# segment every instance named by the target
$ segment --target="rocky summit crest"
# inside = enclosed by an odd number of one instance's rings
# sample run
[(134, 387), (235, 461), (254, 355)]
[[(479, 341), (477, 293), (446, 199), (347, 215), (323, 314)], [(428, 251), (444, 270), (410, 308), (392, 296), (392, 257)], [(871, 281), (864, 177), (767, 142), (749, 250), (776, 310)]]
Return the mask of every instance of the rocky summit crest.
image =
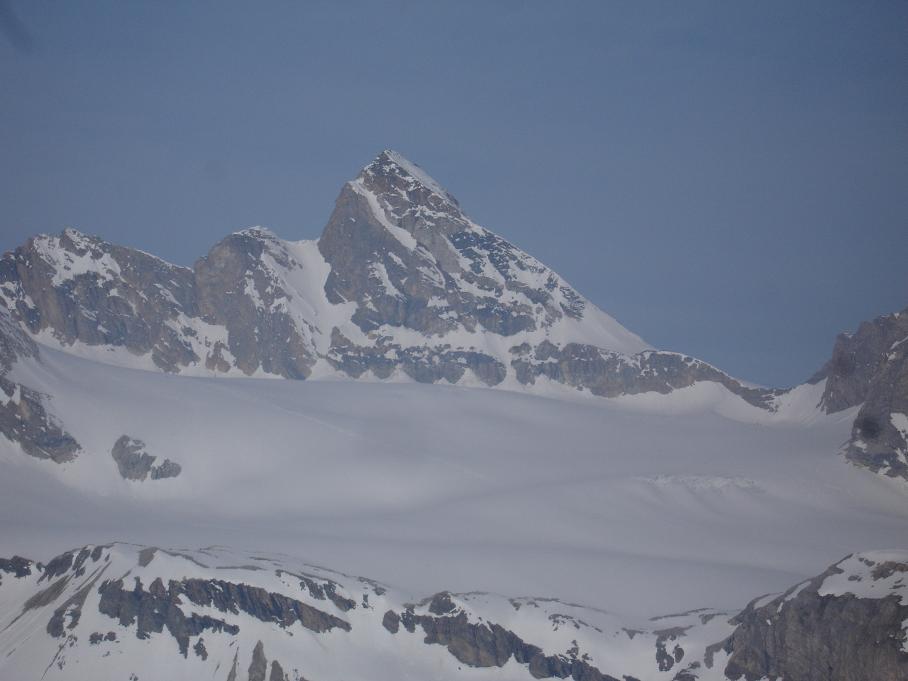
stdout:
[(415, 202), (436, 203), (438, 199), (459, 208), (458, 200), (419, 165), (411, 161), (398, 152), (387, 148), (379, 154), (372, 162), (365, 166), (357, 178), (371, 188), (379, 188), (382, 184)]
[[(589, 301), (546, 265), (464, 214), (455, 198), (424, 170), (395, 151), (385, 149), (342, 189), (319, 241), (287, 241), (259, 226), (228, 235), (190, 268), (172, 265), (141, 251), (111, 244), (68, 227), (58, 236), (37, 236), (0, 258), (0, 305), (9, 321), (39, 342), (68, 352), (138, 368), (204, 375), (279, 376), (294, 379), (333, 375), (545, 390), (553, 384), (606, 397), (654, 392), (663, 394), (705, 382), (717, 384), (756, 408), (774, 412), (784, 391), (747, 386), (697, 358), (656, 350)], [(880, 337), (865, 365), (876, 372), (877, 358), (903, 348), (904, 326), (897, 315), (891, 333), (857, 335)], [(884, 452), (902, 451), (902, 421), (889, 427), (888, 406), (882, 405), (873, 418), (890, 437)], [(834, 396), (850, 394), (834, 365), (812, 381), (829, 380), (824, 410), (835, 411)], [(901, 374), (893, 369), (880, 383), (884, 399), (898, 388)], [(887, 453), (887, 473), (904, 476), (904, 468)], [(866, 427), (853, 447), (867, 446)]]

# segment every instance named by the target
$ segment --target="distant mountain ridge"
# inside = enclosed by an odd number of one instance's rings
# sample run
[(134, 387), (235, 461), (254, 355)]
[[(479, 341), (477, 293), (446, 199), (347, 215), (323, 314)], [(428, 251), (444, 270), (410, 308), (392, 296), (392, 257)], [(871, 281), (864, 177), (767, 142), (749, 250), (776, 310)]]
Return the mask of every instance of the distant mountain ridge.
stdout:
[[(423, 170), (394, 151), (385, 150), (342, 188), (330, 219), (318, 241), (284, 241), (263, 227), (229, 234), (190, 268), (173, 265), (143, 251), (115, 245), (70, 228), (55, 236), (39, 235), (0, 258), (0, 375), (14, 362), (14, 350), (35, 357), (41, 344), (103, 362), (170, 373), (303, 379), (335, 376), (511, 388), (547, 394), (552, 386), (608, 397), (668, 392), (713, 383), (769, 414), (778, 411), (790, 391), (750, 386), (699, 359), (653, 348), (592, 303), (541, 262), (470, 219), (453, 196)], [(830, 414), (861, 405), (852, 436), (843, 450), (851, 462), (889, 476), (908, 479), (908, 310), (865, 323), (854, 336), (840, 335), (830, 361), (807, 384), (824, 384), (818, 409)], [(18, 391), (33, 408), (13, 410), (13, 385), (0, 384), (7, 397), (0, 413), (5, 432), (38, 455), (65, 461), (79, 448), (41, 407), (39, 395)], [(36, 433), (51, 434), (35, 445)]]
[(749, 387), (704, 362), (675, 353), (657, 351), (592, 304), (552, 270), (497, 235), (471, 221), (453, 197), (420, 168), (393, 151), (384, 151), (344, 188), (318, 242), (288, 242), (259, 227), (226, 236), (190, 268), (175, 266), (148, 254), (67, 229), (57, 236), (37, 236), (0, 259), (0, 303), (37, 340), (99, 360), (176, 373), (270, 376), (298, 379), (335, 374), (383, 379), (400, 376), (419, 381), (531, 387), (542, 379), (604, 396), (650, 392), (666, 393), (702, 381), (715, 381), (755, 406), (771, 410), (776, 391)]

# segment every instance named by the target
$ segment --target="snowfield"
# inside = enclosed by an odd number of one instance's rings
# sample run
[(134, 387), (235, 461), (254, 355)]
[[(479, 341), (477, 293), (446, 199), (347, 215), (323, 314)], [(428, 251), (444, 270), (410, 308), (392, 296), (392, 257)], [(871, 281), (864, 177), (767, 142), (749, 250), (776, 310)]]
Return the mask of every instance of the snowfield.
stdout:
[[(42, 347), (42, 361), (22, 359), (10, 378), (49, 395), (49, 408), (83, 447), (77, 458), (66, 465), (32, 459), (5, 438), (0, 443), (0, 553), (46, 560), (64, 550), (116, 540), (166, 547), (224, 545), (248, 552), (279, 552), (348, 573), (366, 575), (418, 598), (440, 591), (486, 591), (509, 596), (549, 596), (635, 618), (704, 607), (735, 610), (759, 593), (780, 592), (853, 551), (908, 546), (908, 489), (849, 465), (835, 453), (849, 435), (855, 409), (828, 416), (815, 408), (823, 386), (804, 386), (784, 396), (775, 414), (751, 406), (717, 384), (705, 382), (670, 394), (598, 399), (552, 384), (549, 398), (524, 392), (435, 385), (334, 380), (294, 381), (184, 377), (104, 365)], [(121, 477), (110, 450), (122, 434), (143, 441), (149, 454), (178, 463), (183, 470), (177, 478), (128, 482)]]

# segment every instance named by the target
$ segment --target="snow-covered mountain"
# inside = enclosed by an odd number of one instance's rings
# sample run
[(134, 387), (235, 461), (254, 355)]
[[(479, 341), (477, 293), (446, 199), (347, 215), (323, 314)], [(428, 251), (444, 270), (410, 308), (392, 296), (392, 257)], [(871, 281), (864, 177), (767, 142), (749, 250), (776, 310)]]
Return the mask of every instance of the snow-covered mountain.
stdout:
[[(305, 378), (335, 377), (488, 386), (546, 394), (566, 388), (604, 397), (669, 393), (707, 382), (773, 414), (789, 401), (789, 391), (750, 386), (696, 358), (652, 348), (595, 306), (545, 265), (470, 219), (451, 194), (420, 168), (394, 151), (384, 151), (342, 188), (329, 221), (319, 241), (285, 241), (257, 227), (228, 235), (190, 268), (174, 266), (148, 254), (67, 229), (57, 236), (38, 236), (0, 258), (0, 308), (6, 329), (17, 324), (40, 344), (105, 363), (188, 375)], [(908, 479), (908, 385), (906, 381), (907, 313), (896, 313), (864, 325), (855, 336), (841, 336), (831, 361), (807, 383), (824, 387), (819, 409), (829, 414), (865, 404), (846, 450), (848, 460), (886, 475)], [(59, 426), (39, 449), (54, 459), (68, 458), (74, 449)]]
[(441, 592), (418, 600), (378, 582), (335, 572), (278, 555), (242, 554), (216, 547), (192, 551), (114, 544), (64, 552), (43, 565), (20, 557), (0, 561), (0, 674), (9, 679), (210, 679), (264, 681), (331, 679), (433, 679), (466, 678), (500, 680), (571, 678), (580, 681), (677, 681), (774, 678), (834, 681), (865, 679), (899, 681), (908, 675), (908, 552), (873, 552), (848, 556), (821, 574), (779, 593), (756, 598), (738, 615), (707, 608), (638, 620), (551, 599), (499, 597), (491, 594)]
[(222, 374), (303, 378), (333, 375), (509, 387), (555, 382), (603, 396), (669, 391), (703, 381), (716, 382), (753, 404), (772, 410), (775, 392), (746, 386), (702, 361), (675, 353), (656, 351), (593, 304), (542, 263), (468, 218), (452, 195), (418, 167), (395, 152), (385, 150), (343, 189), (319, 241), (288, 242), (259, 227), (228, 235), (190, 269), (171, 265), (143, 252), (110, 244), (68, 228), (57, 236), (37, 236), (0, 260), (0, 303), (40, 342), (97, 360), (134, 367), (197, 375)]
[[(905, 552), (866, 552), (839, 562), (816, 579), (807, 577), (844, 554), (908, 544), (908, 310), (876, 319), (837, 339), (831, 361), (806, 383), (787, 390), (752, 387), (695, 358), (651, 348), (534, 258), (472, 221), (449, 193), (417, 166), (387, 150), (344, 187), (320, 240), (291, 242), (258, 228), (231, 234), (189, 269), (67, 229), (58, 236), (38, 236), (0, 259), (0, 553), (48, 558), (72, 546), (90, 545), (40, 565), (24, 559), (0, 560), (0, 678), (196, 678), (328, 681), (383, 678), (572, 678), (580, 680), (811, 679), (904, 678)], [(148, 548), (213, 544), (246, 548), (179, 551)], [(376, 579), (365, 580), (313, 567), (290, 555)], [(756, 593), (777, 592), (728, 617)]]

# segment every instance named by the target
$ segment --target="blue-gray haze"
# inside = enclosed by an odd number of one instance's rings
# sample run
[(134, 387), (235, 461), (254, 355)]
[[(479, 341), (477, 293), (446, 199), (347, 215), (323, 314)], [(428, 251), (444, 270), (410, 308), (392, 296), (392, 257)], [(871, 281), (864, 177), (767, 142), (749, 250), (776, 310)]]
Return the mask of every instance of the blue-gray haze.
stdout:
[(260, 223), (291, 239), (317, 237), (342, 183), (384, 147), (395, 148), (426, 168), (451, 190), (472, 216), (554, 267), (591, 299), (656, 346), (692, 353), (746, 379), (779, 386), (801, 381), (823, 362), (838, 331), (908, 304), (908, 10), (907, 2), (479, 2), (71, 2), (0, 0), (0, 251), (12, 248), (30, 235), (73, 226), (187, 265), (229, 231)]

